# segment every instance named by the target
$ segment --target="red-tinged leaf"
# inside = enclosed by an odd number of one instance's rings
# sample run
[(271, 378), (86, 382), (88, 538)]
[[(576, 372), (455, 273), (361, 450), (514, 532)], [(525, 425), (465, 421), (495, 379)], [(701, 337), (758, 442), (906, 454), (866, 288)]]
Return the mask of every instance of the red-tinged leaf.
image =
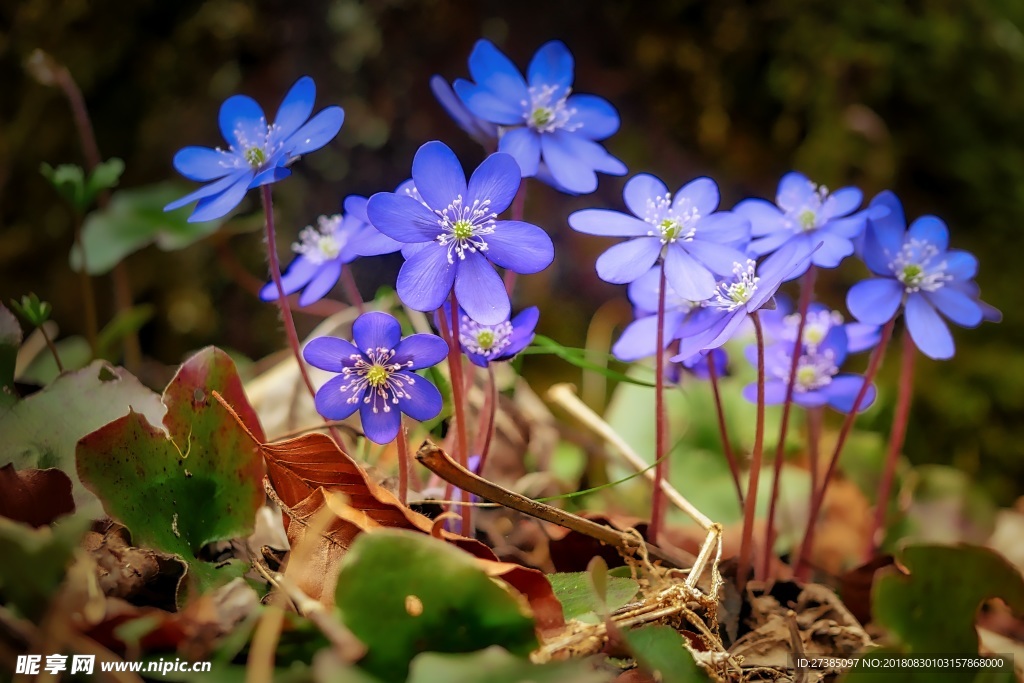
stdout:
[(0, 515), (16, 521), (20, 521), (35, 527), (46, 526), (62, 515), (69, 514), (75, 510), (71, 479), (60, 469), (40, 469), (15, 470), (13, 464), (8, 464), (0, 468)]
[[(249, 434), (261, 431), (252, 409), (248, 406), (232, 361), (221, 351), (210, 347), (193, 356), (181, 367), (164, 392), (166, 433), (134, 411), (82, 438), (78, 446), (78, 472), (84, 484), (100, 498), (107, 513), (130, 529), (134, 544), (178, 555), (189, 565), (185, 578), (187, 587), (201, 593), (240, 575), (247, 565), (234, 561), (223, 567), (200, 561), (196, 555), (208, 543), (245, 536), (252, 532), (256, 511), (262, 503), (263, 464)], [(226, 393), (242, 410), (243, 419), (213, 399), (213, 392)]]
[(562, 606), (555, 594), (548, 577), (541, 571), (512, 563), (492, 561), (478, 558), (477, 563), (490, 577), (500, 579), (522, 594), (529, 603), (538, 629), (542, 631), (558, 630), (565, 626)]

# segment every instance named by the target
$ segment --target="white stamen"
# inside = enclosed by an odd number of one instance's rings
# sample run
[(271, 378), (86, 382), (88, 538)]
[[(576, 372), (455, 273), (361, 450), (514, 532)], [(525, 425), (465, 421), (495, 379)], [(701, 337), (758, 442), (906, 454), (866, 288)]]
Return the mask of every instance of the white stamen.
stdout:
[(462, 195), (458, 195), (448, 207), (442, 210), (433, 210), (439, 219), (438, 224), (442, 231), (435, 238), (441, 245), (448, 248), (447, 258), (450, 265), (454, 263), (453, 251), (460, 260), (464, 260), (467, 252), (474, 253), (487, 251), (487, 242), (483, 237), (494, 233), (497, 214), (491, 211), (489, 199), (480, 200), (476, 199), (471, 206), (464, 206)]
[[(804, 326), (802, 343), (807, 346), (810, 351), (814, 351), (825, 339), (832, 328), (841, 325), (844, 321), (842, 314), (837, 311), (822, 310), (820, 311), (809, 311)], [(783, 340), (793, 342), (796, 338), (796, 334), (800, 321), (800, 316), (798, 312), (786, 316), (783, 320), (784, 326), (781, 336)]]
[(512, 344), (511, 335), (514, 328), (509, 320), (496, 325), (483, 325), (466, 316), (462, 316), (459, 327), (461, 345), (469, 352), (483, 356), (488, 359), (497, 357)]
[(524, 109), (523, 118), (527, 126), (541, 133), (550, 133), (560, 129), (570, 132), (577, 130), (583, 126), (582, 122), (573, 122), (572, 117), (577, 113), (577, 109), (567, 106), (567, 98), (571, 92), (570, 88), (565, 88), (561, 98), (555, 99), (555, 94), (564, 89), (560, 86), (545, 85), (528, 89), (530, 101), (523, 100), (519, 103)]
[[(252, 130), (248, 130), (240, 124), (235, 128), (234, 133), (238, 147), (232, 145), (226, 150), (216, 148), (223, 156), (218, 163), (223, 167), (238, 169), (249, 167), (257, 171), (265, 169), (267, 165), (283, 147), (284, 140), (278, 139), (281, 128), (275, 123), (268, 125), (262, 116)], [(250, 132), (255, 132), (255, 137), (250, 140), (248, 136)]]
[[(793, 388), (794, 392), (801, 393), (821, 389), (831, 384), (833, 378), (839, 370), (835, 362), (835, 354), (830, 348), (821, 353), (810, 353), (801, 355), (798, 361)], [(791, 355), (772, 372), (775, 378), (788, 383), (791, 364)]]
[(343, 219), (339, 213), (329, 217), (325, 216), (320, 216), (317, 221), (317, 227), (308, 226), (300, 232), (298, 242), (293, 243), (292, 247), (293, 251), (304, 256), (314, 264), (319, 265), (337, 258), (347, 242), (347, 237), (342, 233), (341, 228)]
[(342, 369), (341, 375), (350, 380), (339, 388), (342, 393), (351, 394), (345, 401), (350, 404), (359, 403), (370, 404), (373, 412), (390, 412), (393, 405), (398, 405), (400, 399), (412, 398), (406, 388), (415, 384), (416, 376), (411, 374), (398, 374), (402, 367), (412, 367), (413, 360), (402, 363), (390, 363), (395, 354), (395, 350), (382, 347), (365, 349), (364, 354), (354, 354), (349, 357), (354, 365)]
[(923, 240), (911, 239), (904, 243), (899, 253), (887, 265), (899, 281), (904, 284), (906, 292), (911, 293), (921, 291), (932, 292), (938, 290), (954, 278), (946, 273), (948, 265), (946, 260), (936, 261), (941, 251), (933, 244)]
[(780, 198), (780, 206), (784, 211), (789, 229), (796, 233), (810, 232), (819, 228), (826, 222), (820, 212), (829, 196), (828, 187), (808, 181), (811, 192), (800, 204), (787, 206), (782, 205), (786, 198)]
[(645, 213), (642, 219), (656, 228), (647, 232), (647, 236), (658, 237), (663, 245), (673, 243), (677, 241), (689, 241), (693, 239), (697, 230), (697, 224), (701, 217), (697, 208), (690, 205), (689, 199), (684, 199), (677, 208), (672, 208), (672, 193), (647, 199)]
[(725, 282), (718, 283), (715, 294), (703, 305), (726, 310), (731, 312), (746, 304), (756, 292), (758, 283), (760, 278), (756, 275), (755, 261), (748, 259), (745, 265), (735, 261), (733, 269), (734, 281), (729, 283)]

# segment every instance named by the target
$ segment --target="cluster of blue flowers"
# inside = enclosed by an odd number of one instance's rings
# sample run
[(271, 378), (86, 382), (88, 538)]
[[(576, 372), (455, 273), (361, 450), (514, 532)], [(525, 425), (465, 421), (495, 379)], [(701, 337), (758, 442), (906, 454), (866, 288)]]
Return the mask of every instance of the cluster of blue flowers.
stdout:
[[(862, 193), (853, 187), (831, 192), (796, 172), (781, 180), (775, 202), (747, 198), (730, 211), (721, 210), (718, 186), (709, 177), (692, 180), (673, 193), (654, 175), (637, 174), (624, 185), (625, 212), (591, 207), (571, 214), (568, 225), (582, 234), (629, 238), (609, 248), (596, 262), (597, 274), (610, 283), (627, 284), (637, 317), (614, 346), (614, 355), (629, 362), (671, 349), (671, 359), (699, 374), (725, 371), (724, 346), (750, 316), (770, 308), (779, 287), (812, 267), (834, 268), (855, 252), (875, 276), (851, 288), (846, 305), (859, 323), (843, 324), (841, 315), (815, 303), (808, 311), (802, 339), (795, 339), (800, 316), (782, 307), (763, 315), (770, 344), (765, 356), (767, 402), (782, 402), (791, 383), (796, 404), (850, 410), (864, 379), (839, 371), (847, 355), (877, 343), (879, 328), (903, 310), (910, 335), (923, 354), (946, 359), (955, 351), (945, 319), (969, 328), (999, 315), (979, 300), (974, 257), (949, 248), (946, 226), (928, 215), (907, 228), (898, 199), (886, 191), (862, 209)], [(628, 169), (599, 143), (619, 130), (619, 114), (604, 98), (573, 92), (574, 60), (564, 43), (552, 41), (539, 48), (524, 74), (491, 43), (481, 39), (469, 56), (469, 80), (434, 78), (430, 88), (458, 125), (492, 153), (467, 177), (453, 151), (441, 141), (426, 142), (414, 155), (410, 179), (391, 192), (345, 199), (343, 214), (324, 216), (298, 234), (294, 259), (281, 278), (285, 294), (300, 292), (299, 305), (308, 305), (325, 296), (337, 283), (344, 267), (356, 258), (400, 251), (406, 259), (397, 279), (397, 294), (409, 308), (451, 317), (450, 302), (458, 301), (455, 336), (462, 350), (478, 367), (512, 357), (532, 341), (539, 314), (533, 307), (512, 316), (509, 293), (496, 267), (515, 274), (537, 273), (552, 264), (555, 249), (545, 230), (518, 217), (501, 218), (517, 196), (524, 178), (534, 177), (565, 194), (594, 192), (599, 174), (624, 175)], [(256, 101), (238, 94), (223, 102), (218, 122), (229, 148), (185, 147), (173, 161), (182, 176), (208, 184), (166, 207), (170, 210), (196, 201), (192, 222), (221, 218), (239, 205), (248, 190), (287, 178), (292, 162), (332, 141), (343, 123), (343, 110), (333, 105), (312, 116), (315, 84), (304, 76), (289, 90), (270, 125)], [(401, 340), (398, 321), (377, 311), (357, 319), (352, 340), (317, 338), (307, 345), (303, 356), (313, 366), (338, 374), (317, 392), (316, 408), (329, 419), (344, 419), (359, 409), (365, 434), (378, 444), (393, 440), (400, 427), (400, 412), (422, 421), (437, 416), (442, 404), (436, 388), (414, 372), (440, 362), (449, 349), (440, 337), (419, 334)], [(658, 309), (662, 309), (664, 349), (656, 348)], [(271, 283), (260, 294), (265, 301), (277, 299), (277, 288)]]

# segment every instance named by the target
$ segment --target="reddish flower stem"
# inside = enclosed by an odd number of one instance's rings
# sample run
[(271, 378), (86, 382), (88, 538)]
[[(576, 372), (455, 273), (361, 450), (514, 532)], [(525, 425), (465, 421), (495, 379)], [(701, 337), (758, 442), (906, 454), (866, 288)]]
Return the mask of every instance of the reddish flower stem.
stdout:
[(761, 562), (761, 575), (767, 577), (773, 552), (776, 535), (775, 520), (780, 488), (781, 472), (785, 454), (785, 443), (787, 435), (799, 360), (802, 354), (803, 338), (807, 314), (811, 300), (816, 274), (816, 267), (812, 264), (801, 279), (798, 311), (799, 317), (794, 344), (785, 399), (782, 410), (779, 434), (773, 465), (773, 477), (766, 528), (766, 539)]
[(821, 486), (813, 494), (804, 536), (799, 550), (794, 568), (795, 577), (799, 580), (805, 581), (809, 578), (810, 568), (809, 558), (813, 548), (817, 518), (846, 441), (854, 423), (858, 412), (880, 367), (892, 335), (895, 319), (888, 322), (883, 328), (880, 341), (872, 353), (865, 376), (865, 381), (857, 395), (851, 410), (847, 414), (842, 425), (834, 450), (827, 469), (821, 480)]
[(911, 407), (916, 349), (908, 332), (905, 328), (902, 335), (901, 365), (896, 408), (888, 445), (885, 463), (876, 499), (876, 509), (865, 553), (865, 561), (872, 559), (879, 544), (879, 534), (883, 530), (896, 468), (904, 443)]
[(480, 458), (477, 474), (482, 474), (485, 466), (493, 436), (498, 402), (498, 390), (493, 365), (487, 364), (487, 384), (482, 413), (484, 417), (480, 422), (476, 440), (474, 444), (474, 453), (478, 454)]
[(744, 495), (740, 478), (740, 468), (731, 445), (728, 433), (726, 420), (718, 382), (717, 371), (714, 364), (713, 353), (709, 353), (705, 358), (708, 365), (709, 380), (711, 385), (716, 411), (719, 432), (724, 454), (729, 466), (736, 490), (740, 509), (744, 507)]
[(659, 267), (659, 282), (656, 327), (655, 382), (655, 430), (656, 436), (655, 453), (656, 459), (655, 476), (653, 483), (651, 518), (648, 530), (648, 540), (657, 546), (663, 526), (666, 507), (662, 483), (667, 480), (669, 473), (667, 426), (667, 417), (665, 411), (664, 390), (665, 336), (664, 324), (665, 320), (666, 282), (665, 267), (663, 259)]
[(822, 430), (824, 413), (822, 407), (815, 407), (807, 410), (807, 436), (808, 464), (810, 476), (810, 497), (809, 505), (818, 487), (818, 471), (820, 464), (820, 442)]
[(411, 464), (411, 460), (409, 455), (408, 438), (408, 431), (403, 420), (396, 438), (398, 454), (398, 473), (399, 477), (398, 488), (398, 497), (402, 504), (407, 504)]
[(356, 307), (360, 315), (365, 313), (365, 305), (351, 270), (348, 266), (343, 266), (341, 276), (341, 284), (346, 297), (351, 305)]
[[(466, 419), (465, 390), (459, 333), (458, 314), (459, 308), (457, 298), (453, 289), (450, 296), (450, 316), (446, 321), (443, 308), (438, 316), (441, 322), (441, 331), (449, 346), (448, 358), (456, 425), (456, 442), (457, 446), (456, 459), (459, 465), (467, 469), (469, 456)], [(465, 536), (472, 535), (472, 518), (471, 495), (469, 491), (461, 490), (461, 533)]]
[(741, 594), (748, 577), (752, 561), (752, 546), (758, 483), (763, 457), (763, 447), (765, 404), (765, 365), (764, 356), (765, 348), (763, 330), (758, 311), (754, 312), (751, 317), (755, 328), (757, 351), (756, 419), (754, 444), (744, 508), (744, 517), (737, 571), (737, 584)]

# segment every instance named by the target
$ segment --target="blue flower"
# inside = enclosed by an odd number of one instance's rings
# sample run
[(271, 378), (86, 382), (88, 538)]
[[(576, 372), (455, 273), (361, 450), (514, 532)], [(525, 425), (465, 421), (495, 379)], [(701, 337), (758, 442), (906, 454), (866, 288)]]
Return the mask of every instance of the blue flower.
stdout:
[(710, 371), (708, 365), (709, 356), (715, 368), (715, 374), (717, 378), (725, 377), (728, 372), (728, 354), (723, 348), (716, 348), (711, 350), (701, 351), (688, 358), (669, 363), (666, 367), (666, 379), (677, 385), (681, 378), (681, 370), (685, 370), (698, 379), (705, 380), (710, 380)]
[(954, 355), (955, 348), (952, 336), (942, 316), (963, 327), (976, 327), (985, 319), (999, 320), (999, 312), (978, 300), (978, 289), (973, 281), (979, 264), (970, 252), (948, 249), (948, 228), (942, 220), (934, 216), (921, 216), (907, 228), (901, 203), (892, 192), (882, 192), (871, 201), (872, 206), (879, 205), (888, 210), (887, 216), (869, 221), (863, 248), (863, 258), (869, 269), (878, 276), (858, 283), (848, 291), (847, 307), (859, 321), (880, 326), (892, 319), (903, 305), (907, 329), (915, 345), (926, 355), (934, 359), (948, 359)]
[[(839, 370), (846, 359), (849, 349), (849, 342), (845, 325), (830, 325), (825, 336), (811, 345), (800, 344), (800, 354), (793, 384), (793, 402), (807, 408), (829, 405), (840, 412), (850, 412), (865, 380), (863, 376), (852, 374), (840, 374)], [(782, 341), (769, 345), (765, 352), (765, 404), (779, 404), (786, 400), (792, 366), (792, 355), (795, 349), (794, 336), (787, 341)], [(875, 399), (875, 386), (869, 386), (858, 412), (868, 408)], [(757, 385), (753, 383), (744, 388), (744, 396), (748, 401), (757, 402)], [(756, 367), (757, 359), (756, 346), (749, 346), (746, 350), (747, 359)]]
[[(551, 41), (542, 46), (531, 60), (525, 80), (514, 64), (489, 41), (479, 40), (469, 57), (469, 71), (475, 82), (459, 79), (454, 82), (454, 90), (469, 112), (479, 119), (498, 126), (498, 151), (510, 153), (519, 164), (523, 177), (545, 177), (549, 173), (557, 189), (577, 194), (593, 193), (597, 186), (596, 171), (621, 176), (628, 171), (623, 163), (611, 155), (597, 142), (614, 134), (619, 128), (619, 115), (607, 101), (594, 95), (572, 94), (575, 61), (566, 46), (560, 41)], [(458, 123), (472, 135), (478, 126), (449, 105), (445, 105)]]
[(193, 146), (183, 148), (174, 157), (174, 166), (187, 179), (203, 182), (213, 181), (186, 196), (167, 205), (165, 211), (176, 209), (198, 200), (197, 206), (188, 220), (192, 222), (208, 221), (224, 216), (239, 204), (248, 190), (280, 180), (291, 174), (288, 165), (301, 155), (322, 148), (338, 134), (344, 118), (343, 110), (336, 106), (326, 107), (310, 120), (315, 96), (315, 85), (310, 77), (302, 77), (292, 86), (279, 107), (274, 123), (269, 124), (260, 105), (249, 96), (237, 95), (228, 98), (221, 106), (219, 120), (221, 131), (229, 146), (227, 150)]
[[(485, 369), (492, 362), (510, 360), (532, 342), (535, 336), (535, 329), (539, 319), (539, 309), (535, 306), (526, 308), (512, 318), (495, 325), (483, 325), (470, 318), (460, 306), (459, 317), (459, 339), (462, 350), (472, 363)], [(435, 317), (445, 316), (446, 323), (450, 326), (451, 312), (450, 303), (445, 303), (443, 307), (436, 312)], [(441, 321), (435, 320), (439, 328)]]
[[(749, 246), (749, 253), (756, 257), (771, 253), (785, 244), (795, 242), (801, 243), (808, 249), (821, 242), (820, 247), (807, 265), (813, 264), (823, 268), (834, 268), (846, 257), (854, 252), (853, 240), (865, 229), (866, 215), (862, 212), (853, 214), (862, 202), (862, 192), (854, 187), (843, 188), (831, 193), (825, 187), (816, 185), (800, 173), (790, 172), (780, 180), (775, 205), (763, 199), (747, 199), (737, 205), (733, 211), (750, 221), (752, 240)], [(790, 279), (799, 277), (806, 269), (791, 274)]]
[(597, 272), (604, 281), (616, 284), (632, 282), (650, 270), (660, 256), (664, 257), (665, 275), (670, 286), (681, 297), (694, 301), (706, 300), (714, 294), (716, 286), (715, 274), (724, 275), (732, 271), (735, 262), (746, 262), (745, 248), (750, 230), (748, 222), (731, 212), (716, 212), (719, 202), (718, 186), (709, 178), (698, 178), (685, 185), (673, 196), (662, 181), (650, 174), (641, 174), (629, 179), (624, 188), (625, 203), (633, 215), (602, 209), (586, 209), (570, 214), (569, 223), (574, 230), (592, 235), (631, 237), (629, 241), (613, 246), (597, 259)]
[(421, 422), (438, 416), (442, 406), (442, 398), (436, 387), (412, 371), (436, 365), (448, 354), (448, 346), (441, 338), (430, 334), (417, 334), (401, 339), (401, 327), (393, 316), (380, 312), (369, 312), (357, 318), (352, 327), (353, 343), (334, 337), (319, 337), (310, 341), (303, 350), (304, 359), (315, 367), (339, 374), (322, 385), (315, 395), (315, 404), (318, 412), (327, 419), (336, 420), (346, 419), (359, 409), (363, 431), (370, 440), (379, 444), (388, 443), (398, 435), (402, 412)]
[[(378, 232), (368, 221), (365, 208), (367, 203), (366, 198), (353, 195), (346, 198), (344, 203), (345, 215), (319, 216), (316, 227), (308, 226), (299, 233), (299, 241), (293, 244), (292, 248), (298, 255), (282, 275), (282, 283), (285, 295), (304, 289), (299, 299), (299, 306), (307, 306), (323, 298), (339, 280), (343, 266), (362, 256), (380, 255), (398, 251), (403, 245)], [(275, 301), (278, 296), (275, 284), (269, 281), (260, 292), (260, 298), (265, 301)]]
[[(633, 303), (636, 319), (625, 328), (622, 334), (612, 348), (613, 355), (620, 360), (630, 362), (656, 354), (657, 312), (659, 294), (660, 268), (655, 267), (629, 284), (627, 291), (629, 299)], [(700, 303), (680, 297), (670, 285), (666, 289), (664, 327), (664, 342), (666, 349), (671, 342), (678, 338), (678, 332), (683, 322), (690, 313), (700, 308)]]
[(454, 287), (455, 295), (468, 315), (482, 325), (496, 325), (510, 318), (510, 302), (503, 283), (491, 264), (522, 274), (535, 273), (550, 265), (554, 255), (552, 241), (540, 227), (522, 221), (498, 220), (497, 216), (511, 204), (521, 182), (518, 165), (509, 154), (499, 153), (489, 156), (475, 171), (467, 184), (461, 165), (450, 148), (438, 141), (424, 143), (413, 160), (412, 174), (419, 200), (407, 193), (377, 193), (369, 201), (367, 212), (371, 223), (384, 234), (400, 242), (420, 245), (407, 259), (398, 275), (397, 291), (402, 301), (415, 310), (430, 311), (440, 308)]
[[(841, 313), (830, 309), (822, 303), (811, 303), (808, 308), (807, 317), (803, 332), (803, 346), (812, 351), (825, 340), (834, 328), (842, 327), (847, 338), (846, 349), (850, 354), (865, 351), (877, 345), (881, 337), (881, 326), (855, 322), (845, 323)], [(773, 342), (787, 342), (791, 344), (795, 342), (801, 316), (796, 312), (789, 298), (779, 294), (776, 298), (776, 309), (761, 312), (761, 319), (766, 338)]]
[(751, 258), (734, 263), (732, 275), (718, 282), (713, 297), (701, 302), (702, 308), (687, 318), (679, 332), (680, 340), (678, 351), (672, 361), (683, 361), (702, 351), (718, 348), (726, 343), (749, 316), (768, 304), (783, 282), (791, 278), (793, 272), (806, 267), (813, 253), (807, 251), (803, 244), (789, 244), (767, 258), (758, 267)]
[(471, 137), (485, 147), (492, 151), (499, 132), (498, 126), (475, 115), (462, 103), (446, 80), (440, 76), (434, 75), (430, 82), (431, 89), (438, 101), (459, 127)]

